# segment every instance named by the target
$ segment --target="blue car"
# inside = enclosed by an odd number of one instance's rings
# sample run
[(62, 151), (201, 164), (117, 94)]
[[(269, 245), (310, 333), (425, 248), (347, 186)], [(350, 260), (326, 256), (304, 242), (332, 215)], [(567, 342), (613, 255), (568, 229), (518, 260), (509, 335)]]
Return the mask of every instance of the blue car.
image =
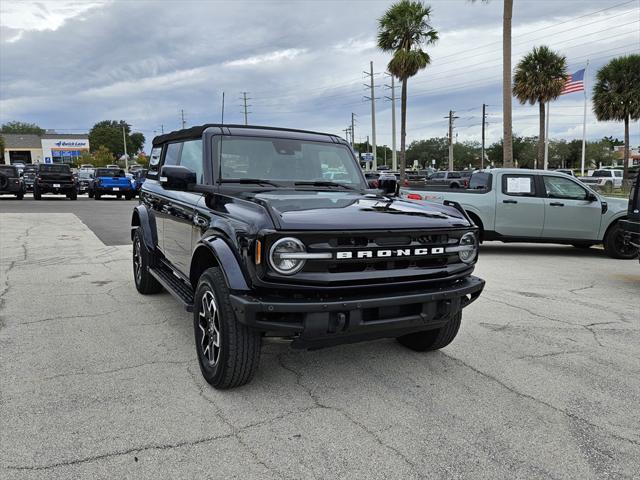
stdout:
[(100, 200), (103, 195), (113, 195), (121, 199), (123, 195), (128, 201), (135, 196), (135, 191), (134, 182), (125, 174), (124, 170), (117, 168), (97, 168), (94, 175), (93, 190), (93, 195), (96, 200)]

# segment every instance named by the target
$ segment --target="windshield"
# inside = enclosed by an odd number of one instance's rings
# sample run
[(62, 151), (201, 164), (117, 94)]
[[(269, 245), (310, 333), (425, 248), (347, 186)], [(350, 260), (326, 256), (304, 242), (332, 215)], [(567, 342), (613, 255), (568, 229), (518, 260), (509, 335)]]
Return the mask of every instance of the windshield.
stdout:
[(595, 177), (610, 177), (612, 176), (612, 172), (608, 170), (597, 170), (593, 172), (592, 176)]
[(220, 178), (224, 180), (258, 179), (265, 180), (278, 184), (289, 184), (301, 182), (330, 182), (352, 187), (367, 188), (361, 171), (348, 147), (340, 144), (272, 138), (236, 137), (225, 136), (219, 141)]
[(97, 169), (95, 175), (97, 177), (116, 177), (125, 176), (124, 171), (122, 171), (124, 170), (104, 168), (106, 169)]
[(70, 172), (70, 168), (68, 165), (64, 164), (44, 164), (40, 166), (40, 172), (45, 172), (64, 173), (68, 173)]
[(78, 174), (78, 178), (85, 179), (93, 178), (91, 172), (83, 171), (79, 171)]

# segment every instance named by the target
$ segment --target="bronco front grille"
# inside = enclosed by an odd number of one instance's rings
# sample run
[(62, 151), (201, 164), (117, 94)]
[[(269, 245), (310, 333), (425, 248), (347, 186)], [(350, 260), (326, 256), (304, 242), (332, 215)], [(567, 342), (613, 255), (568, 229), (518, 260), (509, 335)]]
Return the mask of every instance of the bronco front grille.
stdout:
[(324, 258), (308, 259), (300, 272), (289, 277), (267, 272), (268, 277), (287, 283), (297, 283), (336, 286), (353, 286), (369, 284), (392, 284), (398, 282), (416, 281), (451, 277), (471, 267), (461, 262), (457, 253), (447, 253), (444, 248), (458, 243), (461, 236), (469, 229), (431, 232), (414, 231), (325, 232), (321, 233), (291, 232), (276, 235), (268, 240), (270, 244), (282, 236), (292, 236), (298, 238), (306, 245), (308, 253), (331, 254)]

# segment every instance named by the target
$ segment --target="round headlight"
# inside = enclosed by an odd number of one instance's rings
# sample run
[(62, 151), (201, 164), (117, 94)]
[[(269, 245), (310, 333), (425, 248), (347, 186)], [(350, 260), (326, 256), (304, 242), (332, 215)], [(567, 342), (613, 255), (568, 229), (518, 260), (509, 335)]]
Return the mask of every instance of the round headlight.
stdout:
[(269, 260), (271, 267), (278, 273), (284, 275), (291, 275), (296, 273), (304, 267), (305, 260), (300, 258), (295, 258), (297, 254), (301, 254), (306, 252), (305, 245), (298, 239), (291, 237), (286, 237), (276, 241), (270, 249)]
[(471, 232), (468, 232), (463, 235), (460, 240), (459, 245), (461, 247), (467, 247), (459, 250), (459, 257), (462, 262), (467, 263), (471, 263), (475, 258), (477, 254), (477, 244), (475, 234)]

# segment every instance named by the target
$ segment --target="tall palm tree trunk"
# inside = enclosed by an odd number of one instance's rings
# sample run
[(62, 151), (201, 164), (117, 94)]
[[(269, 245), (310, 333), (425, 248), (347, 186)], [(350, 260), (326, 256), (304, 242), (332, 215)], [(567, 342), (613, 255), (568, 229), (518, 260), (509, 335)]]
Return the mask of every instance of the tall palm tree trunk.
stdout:
[(400, 168), (400, 184), (403, 185), (404, 184), (406, 168), (405, 148), (406, 142), (406, 123), (407, 101), (407, 85), (408, 79), (406, 78), (402, 80), (401, 99), (401, 137)]
[(625, 116), (624, 125), (625, 126), (624, 141), (623, 166), (623, 179), (627, 181), (629, 174), (628, 170), (629, 168), (629, 115)]
[(513, 4), (513, 0), (504, 0), (503, 15), (503, 167), (513, 167), (512, 121), (512, 96), (511, 73), (511, 27)]
[(545, 102), (539, 99), (539, 130), (538, 149), (536, 162), (534, 164), (534, 168), (536, 169), (540, 166), (544, 166), (545, 137)]

